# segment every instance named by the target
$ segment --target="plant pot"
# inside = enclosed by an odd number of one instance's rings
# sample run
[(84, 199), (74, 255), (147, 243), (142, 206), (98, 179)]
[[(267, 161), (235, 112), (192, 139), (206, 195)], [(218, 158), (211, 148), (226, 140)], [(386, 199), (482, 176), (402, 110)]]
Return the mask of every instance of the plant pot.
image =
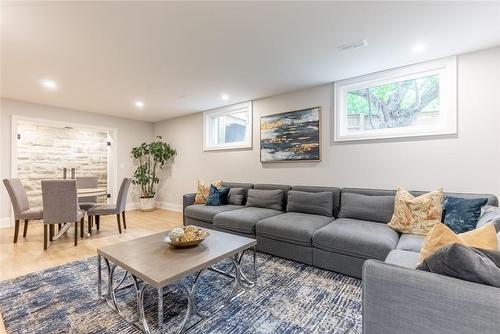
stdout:
[(143, 212), (147, 212), (154, 211), (155, 209), (155, 198), (153, 197), (141, 197), (140, 200), (140, 210)]

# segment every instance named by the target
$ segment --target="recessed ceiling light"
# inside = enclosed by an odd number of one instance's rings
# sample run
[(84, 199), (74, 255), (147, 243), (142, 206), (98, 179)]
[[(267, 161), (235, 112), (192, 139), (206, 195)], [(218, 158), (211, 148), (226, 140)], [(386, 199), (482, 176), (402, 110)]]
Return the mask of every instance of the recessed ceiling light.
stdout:
[(342, 52), (353, 50), (361, 48), (366, 47), (368, 44), (367, 40), (358, 40), (360, 41), (356, 41), (349, 43), (341, 45), (338, 48), (341, 53)]
[(136, 107), (140, 109), (144, 108), (144, 103), (143, 101), (137, 100), (138, 101), (134, 101), (136, 102), (134, 103)]
[(425, 43), (421, 43), (421, 42), (419, 43), (415, 43), (412, 47), (411, 49), (413, 53), (418, 53), (422, 52), (427, 48), (427, 44)]
[(229, 95), (227, 94), (222, 94), (221, 97), (221, 99), (225, 101), (229, 99)]
[(57, 90), (58, 87), (56, 82), (52, 80), (46, 79), (40, 81), (41, 85), (46, 89), (51, 90)]

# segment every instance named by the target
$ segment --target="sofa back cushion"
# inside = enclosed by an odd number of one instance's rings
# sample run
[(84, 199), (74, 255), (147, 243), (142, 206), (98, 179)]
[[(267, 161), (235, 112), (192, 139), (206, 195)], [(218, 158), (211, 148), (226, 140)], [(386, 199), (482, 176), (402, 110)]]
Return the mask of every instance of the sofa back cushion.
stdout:
[(338, 218), (347, 218), (387, 223), (391, 220), (394, 210), (394, 202), (395, 196), (391, 195), (369, 195), (347, 192), (342, 191), (341, 198), (341, 206)]
[(283, 191), (283, 198), (281, 211), (285, 211), (287, 204), (288, 191), (291, 190), (292, 187), (288, 185), (276, 184), (254, 184), (254, 185), (253, 189), (262, 190), (278, 190), (278, 189)]
[(300, 186), (294, 186), (293, 185), (292, 190), (305, 192), (315, 193), (322, 192), (331, 192), (332, 194), (332, 213), (333, 217), (337, 218), (339, 213), (340, 207), (340, 197), (341, 189), (338, 187), (311, 186), (304, 186), (298, 185)]
[(283, 211), (283, 190), (279, 189), (268, 190), (254, 189), (250, 189), (248, 192), (248, 196), (246, 204), (247, 207), (257, 207), (278, 210)]
[[(488, 199), (486, 205), (494, 206), (498, 206), (498, 199), (495, 195), (491, 194), (486, 194), (466, 193), (462, 193), (444, 192), (445, 198), (445, 200), (447, 196), (451, 197), (469, 199), (475, 199), (484, 198)], [(426, 193), (426, 191), (410, 191), (411, 195), (418, 196), (422, 194)]]
[(243, 188), (228, 188), (229, 190), (227, 199), (227, 203), (233, 205), (242, 205), (243, 202), (245, 197), (245, 189)]
[(291, 212), (307, 213), (311, 214), (320, 215), (328, 217), (332, 217), (333, 213), (333, 200), (332, 193), (328, 191), (326, 192), (316, 192), (318, 193), (290, 190), (288, 193), (288, 201), (286, 211)]
[(248, 190), (253, 188), (253, 184), (251, 183), (231, 182), (222, 182), (222, 186), (225, 187), (232, 189), (230, 188), (243, 188), (243, 198), (240, 204), (238, 205), (245, 205), (247, 197), (247, 194)]
[[(358, 188), (341, 188), (341, 194), (339, 218), (352, 218), (353, 215), (358, 219), (368, 220), (388, 223), (392, 217), (394, 206), (394, 201), (396, 190), (382, 189)], [(496, 196), (491, 194), (456, 193), (445, 192), (445, 198), (448, 196), (459, 197), (468, 199), (483, 198), (487, 198), (488, 202), (487, 205), (498, 206), (498, 200)], [(348, 194), (346, 193), (368, 196), (367, 200), (371, 201), (376, 208), (380, 208), (378, 215), (372, 208), (368, 209), (359, 202), (356, 201), (363, 198), (355, 198), (355, 196), (348, 196), (344, 198), (344, 194)], [(409, 191), (414, 196), (418, 196), (428, 192), (429, 191)], [(347, 209), (343, 207), (347, 205)], [(377, 198), (379, 197), (386, 197), (384, 198)]]

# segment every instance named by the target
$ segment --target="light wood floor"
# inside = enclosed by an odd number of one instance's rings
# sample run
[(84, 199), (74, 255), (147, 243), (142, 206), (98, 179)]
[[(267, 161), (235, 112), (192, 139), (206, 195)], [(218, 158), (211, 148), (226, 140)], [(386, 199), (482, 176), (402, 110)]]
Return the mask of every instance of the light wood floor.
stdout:
[[(152, 212), (126, 211), (127, 228), (121, 235), (119, 234), (115, 216), (101, 216), (100, 231), (93, 231), (92, 236), (78, 240), (78, 246), (74, 247), (72, 229), (58, 240), (50, 242), (47, 250), (43, 251), (43, 225), (39, 222), (31, 222), (28, 228), (27, 238), (22, 238), (22, 224), (18, 242), (13, 244), (14, 228), (0, 228), (0, 281), (17, 277), (28, 273), (42, 270), (51, 267), (97, 255), (96, 248), (122, 241), (134, 239), (160, 232), (182, 225), (182, 213), (158, 209)], [(0, 314), (0, 334), (4, 334), (5, 331)]]

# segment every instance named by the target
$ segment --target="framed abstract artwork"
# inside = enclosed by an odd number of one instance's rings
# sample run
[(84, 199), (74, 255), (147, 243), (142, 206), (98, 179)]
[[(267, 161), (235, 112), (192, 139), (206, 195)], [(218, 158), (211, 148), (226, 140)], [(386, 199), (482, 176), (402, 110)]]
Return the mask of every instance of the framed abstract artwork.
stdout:
[(261, 117), (260, 128), (260, 159), (262, 163), (271, 162), (320, 161), (321, 123), (320, 125), (321, 113), (320, 106), (300, 110), (270, 115)]

